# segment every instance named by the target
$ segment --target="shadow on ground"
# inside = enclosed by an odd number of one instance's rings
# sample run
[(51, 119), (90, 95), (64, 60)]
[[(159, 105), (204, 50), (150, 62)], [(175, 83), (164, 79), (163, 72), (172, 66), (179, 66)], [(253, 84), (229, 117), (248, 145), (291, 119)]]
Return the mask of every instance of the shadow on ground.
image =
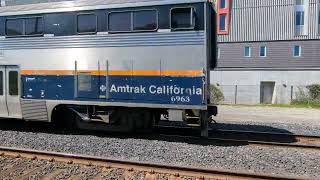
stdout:
[[(229, 146), (245, 146), (250, 143), (246, 141), (258, 141), (282, 143), (293, 143), (298, 141), (294, 138), (290, 136), (285, 138), (276, 136), (261, 136), (246, 134), (242, 134), (240, 135), (234, 132), (224, 132), (223, 129), (234, 130), (257, 131), (264, 132), (273, 132), (287, 134), (293, 134), (287, 130), (261, 125), (254, 125), (232, 124), (218, 123), (209, 125), (211, 126), (209, 133), (209, 139), (199, 138), (200, 132), (197, 128), (185, 128), (183, 125), (178, 128), (168, 127), (161, 127), (155, 128), (153, 132), (149, 133), (114, 133), (98, 131), (73, 129), (56, 128), (51, 123), (37, 122), (28, 122), (11, 119), (0, 119), (0, 131), (15, 131), (22, 132), (43, 133), (57, 135), (84, 135), (111, 138), (129, 139), (127, 138), (135, 139), (154, 140), (172, 142), (184, 143), (200, 145)], [(240, 142), (224, 141), (220, 140), (221, 138), (226, 139), (237, 139), (242, 141)]]

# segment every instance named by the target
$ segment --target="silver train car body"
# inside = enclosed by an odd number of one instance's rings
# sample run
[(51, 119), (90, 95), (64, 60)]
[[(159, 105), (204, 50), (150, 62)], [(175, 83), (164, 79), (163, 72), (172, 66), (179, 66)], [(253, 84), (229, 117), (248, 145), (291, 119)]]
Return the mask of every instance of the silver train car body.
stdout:
[[(119, 1), (107, 0), (92, 0), (43, 3), (0, 7), (0, 117), (49, 122), (59, 119), (65, 121), (72, 119), (77, 119), (77, 125), (83, 128), (115, 130), (149, 128), (159, 121), (160, 117), (167, 117), (176, 111), (185, 120), (190, 116), (197, 116), (205, 135), (208, 116), (217, 114), (216, 107), (209, 105), (209, 73), (215, 62), (215, 44), (214, 11), (210, 2), (203, 0), (126, 0)], [(71, 118), (68, 114), (73, 114)]]

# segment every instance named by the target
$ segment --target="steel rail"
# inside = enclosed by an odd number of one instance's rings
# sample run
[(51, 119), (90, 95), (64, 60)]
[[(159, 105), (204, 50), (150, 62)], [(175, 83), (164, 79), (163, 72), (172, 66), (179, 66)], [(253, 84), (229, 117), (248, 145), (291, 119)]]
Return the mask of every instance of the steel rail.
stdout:
[(312, 138), (319, 139), (320, 141), (320, 136), (312, 135), (295, 134), (287, 133), (276, 132), (260, 131), (254, 131), (244, 130), (228, 129), (213, 129), (209, 131), (212, 131), (210, 132), (220, 131), (224, 132), (241, 133), (249, 133), (254, 134), (269, 135), (273, 135), (286, 136), (290, 137), (307, 138)]
[[(248, 136), (256, 138), (254, 139), (259, 139), (258, 136), (265, 136), (264, 138), (269, 140), (268, 141), (258, 140), (250, 140), (250, 138), (244, 139), (240, 138), (236, 139), (216, 138), (218, 140), (231, 141), (238, 142), (242, 142), (242, 143), (246, 142), (250, 144), (262, 145), (271, 146), (277, 146), (309, 149), (320, 150), (320, 136), (309, 135), (293, 134), (285, 133), (269, 132), (249, 131), (243, 130), (221, 129), (210, 130), (212, 134), (217, 133), (227, 133), (237, 137), (243, 137)], [(286, 142), (284, 141), (289, 141), (289, 140), (293, 142)], [(273, 137), (275, 139), (273, 139), (269, 137)], [(214, 139), (215, 138), (210, 138), (210, 139)], [(278, 142), (281, 141), (283, 142)]]
[(173, 175), (177, 177), (186, 176), (197, 177), (198, 179), (213, 178), (243, 179), (307, 179), (311, 179), (308, 177), (294, 176), (285, 176), (265, 174), (253, 174), (245, 172), (224, 171), (220, 170), (200, 168), (196, 168), (176, 166), (159, 164), (150, 163), (146, 163), (131, 161), (126, 161), (92, 156), (80, 155), (64, 153), (44, 151), (35, 150), (18, 148), (6, 147), (0, 147), (0, 156), (7, 156), (19, 158), (26, 158), (42, 160), (54, 161), (71, 164), (71, 163), (83, 165), (93, 165), (102, 167), (127, 169), (132, 170), (138, 170), (144, 172), (149, 172), (155, 174), (161, 173), (162, 174), (169, 174)]
[[(306, 135), (293, 134), (287, 133), (269, 132), (263, 131), (264, 132), (254, 131), (241, 130), (227, 129), (210, 129), (209, 132), (209, 136), (208, 140), (215, 142), (228, 143), (244, 144), (249, 145), (257, 145), (262, 146), (277, 147), (296, 148), (303, 149), (320, 150), (320, 136)], [(194, 127), (185, 127), (163, 126), (158, 126), (161, 130), (161, 135), (174, 137), (174, 136), (182, 138), (200, 138), (197, 136), (193, 136), (198, 134), (200, 134), (194, 131), (198, 130)], [(186, 136), (180, 134), (190, 134), (192, 135)], [(171, 134), (171, 130), (176, 129)], [(169, 130), (166, 132), (165, 130)]]

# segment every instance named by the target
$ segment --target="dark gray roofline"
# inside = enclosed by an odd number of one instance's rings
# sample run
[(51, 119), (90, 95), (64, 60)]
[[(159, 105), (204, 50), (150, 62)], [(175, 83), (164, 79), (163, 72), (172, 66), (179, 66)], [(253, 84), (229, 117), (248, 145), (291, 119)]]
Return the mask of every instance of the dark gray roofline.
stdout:
[(17, 15), (32, 14), (49, 13), (62, 12), (77, 11), (97, 9), (119, 8), (128, 7), (154, 6), (157, 5), (177, 4), (190, 3), (203, 2), (207, 2), (207, 0), (78, 0), (76, 1), (53, 2), (47, 3), (43, 3), (23, 5), (9, 6), (0, 7), (0, 16)]
[(317, 67), (308, 67), (290, 68), (291, 67), (285, 68), (278, 68), (274, 67), (266, 68), (257, 68), (239, 67), (221, 67), (213, 69), (213, 71), (320, 71), (320, 67), (316, 68)]

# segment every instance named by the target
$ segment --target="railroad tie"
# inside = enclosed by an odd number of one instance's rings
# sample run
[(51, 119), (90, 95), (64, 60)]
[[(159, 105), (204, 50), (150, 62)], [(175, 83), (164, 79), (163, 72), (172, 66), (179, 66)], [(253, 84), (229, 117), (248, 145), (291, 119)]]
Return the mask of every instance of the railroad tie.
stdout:
[(41, 170), (42, 169), (44, 168), (42, 167), (36, 167), (31, 169), (30, 169), (23, 172), (23, 174), (17, 177), (14, 178), (16, 179), (25, 179), (35, 174)]
[(50, 180), (61, 174), (64, 170), (65, 169), (57, 169), (51, 172), (52, 173), (47, 174), (40, 179), (44, 180)]
[(16, 165), (15, 165), (7, 169), (2, 171), (1, 173), (0, 171), (0, 179), (2, 179), (6, 177), (12, 173), (16, 172), (18, 170), (28, 164), (26, 163), (21, 163)]

